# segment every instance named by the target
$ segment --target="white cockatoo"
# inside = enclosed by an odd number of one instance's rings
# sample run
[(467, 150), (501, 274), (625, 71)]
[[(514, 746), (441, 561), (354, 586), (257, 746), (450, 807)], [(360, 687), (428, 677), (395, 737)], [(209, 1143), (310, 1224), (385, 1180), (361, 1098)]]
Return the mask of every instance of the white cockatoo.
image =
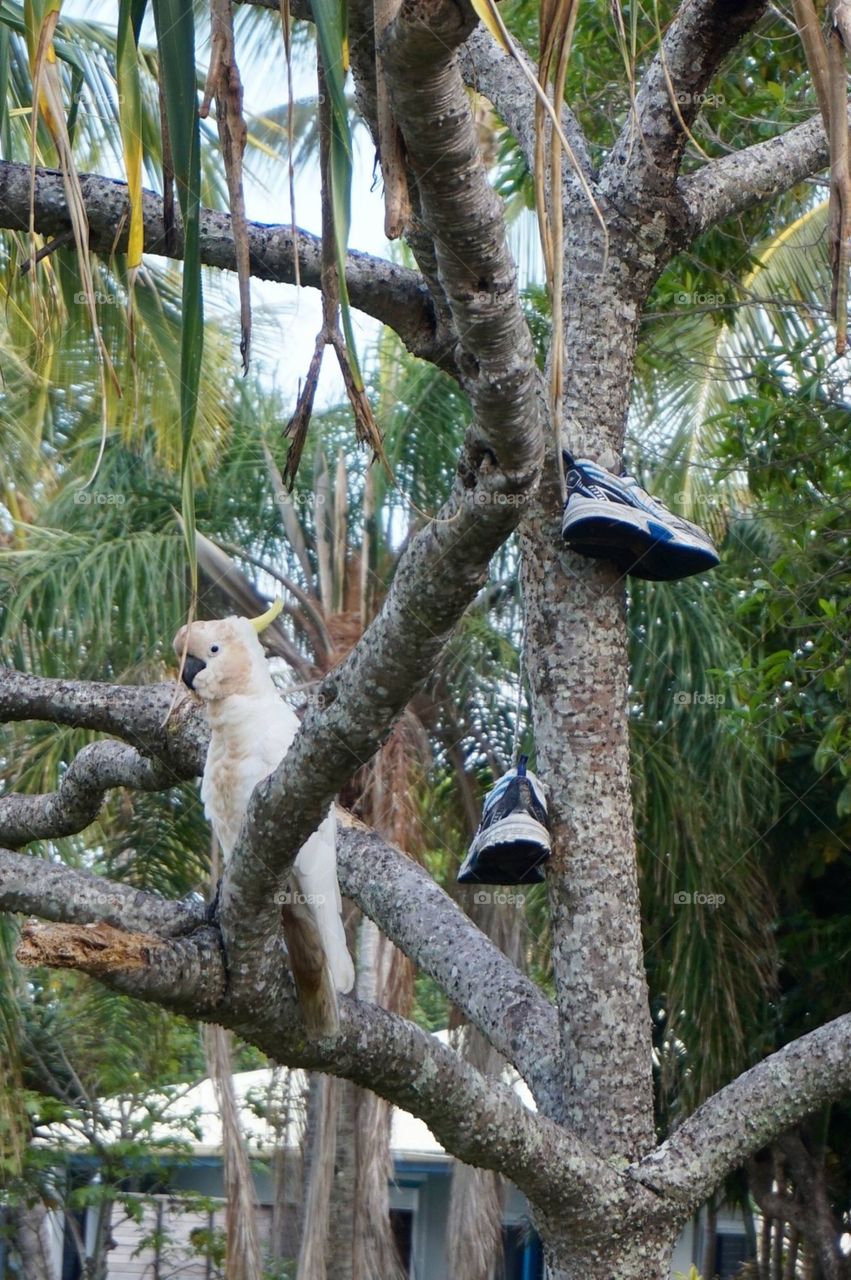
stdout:
[[(173, 641), (175, 653), (183, 660), (182, 680), (202, 699), (211, 733), (200, 791), (204, 806), (226, 861), (234, 849), (254, 786), (274, 771), (288, 751), (300, 724), (294, 710), (278, 696), (258, 635), (281, 612), (279, 603), (258, 618), (230, 617), (221, 620), (195, 622), (179, 629)], [(333, 808), (298, 853), (282, 906), (282, 925), (305, 1026), (313, 1035), (332, 1034), (338, 1027), (337, 992), (350, 992), (354, 983), (354, 968), (346, 943), (336, 865), (336, 823)]]

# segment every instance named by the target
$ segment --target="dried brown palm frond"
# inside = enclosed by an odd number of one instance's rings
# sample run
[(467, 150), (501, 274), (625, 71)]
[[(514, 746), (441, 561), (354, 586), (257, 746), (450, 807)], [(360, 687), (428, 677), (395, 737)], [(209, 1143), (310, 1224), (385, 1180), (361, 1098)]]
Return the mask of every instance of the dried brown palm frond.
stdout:
[(307, 1133), (309, 1142), (307, 1182), (297, 1272), (299, 1280), (326, 1280), (326, 1250), (329, 1233), (332, 1190), (337, 1142), (336, 1141), (339, 1106), (339, 1082), (331, 1076), (318, 1075), (311, 1078)]
[[(562, 183), (562, 145), (559, 131), (548, 127), (546, 109), (539, 98), (536, 102), (535, 195), (553, 322), (550, 356), (550, 400), (557, 455), (561, 439), (562, 404), (564, 389), (564, 333), (562, 295), (563, 291), (564, 241)], [(551, 99), (553, 110), (560, 114), (564, 99), (566, 74), (580, 0), (540, 0), (540, 52), (538, 74), (541, 85), (548, 89), (552, 81)], [(546, 181), (547, 165), (545, 161), (546, 139), (549, 132), (549, 185)]]
[[(300, 392), (294, 413), (283, 432), (291, 441), (283, 473), (284, 484), (291, 489), (295, 481), (306, 440), (325, 348), (330, 345), (335, 354), (353, 416), (357, 443), (369, 446), (374, 459), (381, 462), (389, 479), (393, 481), (393, 473), (384, 451), (382, 435), (365, 389), (354, 346), (344, 268), (345, 241), (348, 234), (348, 215), (339, 182), (350, 161), (350, 152), (341, 165), (340, 146), (349, 128), (340, 86), (335, 77), (327, 78), (322, 53), (317, 55), (320, 180), (322, 220), (321, 276), (322, 324), (317, 335), (305, 382)], [(323, 44), (322, 19), (318, 18), (320, 44)]]
[(831, 25), (827, 40), (823, 36), (813, 0), (793, 0), (794, 16), (829, 141), (830, 161), (829, 243), (832, 270), (831, 311), (836, 327), (836, 355), (843, 355), (847, 346), (848, 274), (851, 263), (851, 160), (847, 123), (847, 76), (846, 55), (851, 44), (851, 8), (846, 0), (833, 0), (830, 5)]
[(222, 1144), (223, 1172), (226, 1203), (226, 1272), (230, 1280), (262, 1280), (263, 1272), (257, 1225), (254, 1182), (239, 1116), (239, 1107), (233, 1083), (231, 1052), (231, 1033), (220, 1026), (206, 1025), (204, 1031), (204, 1042), (208, 1071), (213, 1085), (222, 1125)]
[[(240, 1111), (233, 1080), (232, 1063), (232, 1037), (230, 1032), (222, 1027), (208, 1024), (204, 1028), (204, 1048), (207, 1065), (221, 1119), (223, 1175), (226, 1204), (226, 1272), (230, 1280), (262, 1280), (263, 1269), (257, 1226), (254, 1181), (240, 1119)], [(221, 859), (218, 843), (213, 839), (211, 854), (211, 878), (214, 886), (218, 881)]]
[(62, 80), (53, 41), (60, 12), (60, 0), (52, 0), (43, 10), (38, 21), (35, 6), (25, 6), (26, 33), (32, 79), (33, 103), (30, 155), (31, 183), (30, 232), (30, 282), (35, 295), (36, 239), (34, 227), (35, 175), (38, 150), (37, 136), (39, 119), (43, 121), (55, 148), (63, 183), (73, 234), (77, 264), (85, 303), (96, 345), (101, 411), (101, 444), (91, 479), (96, 475), (102, 459), (107, 437), (109, 410), (107, 374), (116, 395), (121, 396), (121, 390), (113, 364), (99, 325), (96, 306), (92, 259), (89, 249), (89, 225), (79, 176), (75, 164), (64, 104)]
[[(501, 1246), (502, 1213), (504, 1194), (503, 1180), (494, 1172), (471, 1168), (457, 1160), (453, 1167), (446, 1235), (448, 1272), (459, 1280), (490, 1280)], [(523, 911), (475, 901), (469, 905), (469, 912), (479, 926), (519, 968), (523, 968), (525, 923)], [(453, 1011), (453, 1038), (462, 1057), (486, 1076), (500, 1079), (506, 1067), (505, 1060), (475, 1028), (469, 1025), (461, 1026), (457, 1012)]]
[[(453, 1167), (449, 1209), (446, 1231), (447, 1272), (457, 1280), (491, 1280), (502, 1242), (503, 1180), (493, 1171), (474, 1168), (456, 1160)], [(504, 1060), (476, 1029), (468, 1025), (455, 1032), (456, 1047), (462, 1057), (485, 1075), (498, 1078), (505, 1066)]]
[(411, 216), (411, 205), (406, 173), (404, 142), (392, 111), (384, 73), (383, 60), (377, 51), (381, 38), (400, 8), (400, 0), (374, 0), (374, 24), (376, 51), (376, 85), (378, 145), (381, 168), (384, 184), (385, 216), (385, 235), (391, 240), (399, 238), (404, 231)]
[(247, 136), (247, 128), (243, 112), (243, 88), (235, 55), (232, 4), (230, 0), (210, 0), (211, 22), (211, 58), (200, 115), (206, 118), (213, 96), (216, 101), (216, 118), (228, 189), (240, 300), (241, 340), (240, 347), (244, 371), (248, 373), (251, 341), (251, 317), (249, 245), (243, 185), (243, 158)]

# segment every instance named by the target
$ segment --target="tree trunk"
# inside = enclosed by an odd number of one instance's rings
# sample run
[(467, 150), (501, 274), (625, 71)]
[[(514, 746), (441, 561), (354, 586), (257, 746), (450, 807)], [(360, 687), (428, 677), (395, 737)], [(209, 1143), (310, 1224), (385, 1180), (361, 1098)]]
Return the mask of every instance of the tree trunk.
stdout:
[(714, 1195), (707, 1204), (702, 1271), (702, 1280), (714, 1280), (716, 1272), (717, 1232), (717, 1207)]
[(231, 1033), (219, 1026), (209, 1025), (204, 1028), (205, 1054), (222, 1125), (223, 1174), (226, 1202), (227, 1273), (229, 1280), (260, 1280), (263, 1269), (257, 1226), (256, 1196), (252, 1171), (241, 1123), (239, 1105), (232, 1075)]
[[(561, 493), (551, 455), (541, 488), (538, 511), (522, 525), (523, 581), (526, 614), (525, 657), (530, 685), (538, 761), (549, 789), (555, 843), (548, 877), (554, 942), (553, 965), (563, 1029), (566, 1121), (603, 1156), (642, 1157), (654, 1144), (650, 1015), (641, 934), (631, 787), (627, 712), (628, 662), (624, 583), (612, 564), (568, 553), (560, 537)], [(616, 291), (625, 279), (611, 260), (605, 289), (599, 277), (568, 280), (566, 340), (570, 371), (564, 399), (565, 441), (616, 467), (631, 390), (639, 305)]]
[(294, 1225), (301, 1220), (304, 1197), (304, 1156), (303, 1143), (297, 1155), (290, 1148), (289, 1139), (294, 1114), (299, 1104), (296, 1074), (276, 1067), (270, 1092), (277, 1101), (269, 1117), (275, 1132), (275, 1147), (273, 1167), (273, 1196), (270, 1250), (272, 1264), (280, 1269), (284, 1261), (292, 1257), (295, 1247), (293, 1242), (298, 1236)]
[(330, 1194), (330, 1210), (326, 1267), (327, 1280), (353, 1280), (355, 1182), (356, 1178), (356, 1120), (359, 1088), (348, 1081), (337, 1081), (338, 1101), (336, 1116), (336, 1143)]
[(317, 1075), (311, 1081), (308, 1117), (308, 1131), (310, 1146), (297, 1274), (298, 1280), (326, 1280), (326, 1250), (329, 1232), (329, 1209), (335, 1159), (339, 1081), (327, 1075)]
[(51, 1231), (47, 1208), (41, 1200), (30, 1207), (21, 1206), (16, 1212), (15, 1217), (16, 1232), (14, 1241), (20, 1262), (22, 1280), (57, 1280), (53, 1259), (51, 1244)]
[(799, 1246), (799, 1232), (797, 1227), (791, 1226), (789, 1236), (789, 1241), (783, 1280), (795, 1280), (797, 1272), (797, 1262)]
[(87, 1256), (84, 1267), (84, 1274), (87, 1280), (107, 1280), (108, 1269), (107, 1264), (108, 1253), (115, 1246), (111, 1233), (113, 1206), (113, 1200), (106, 1200), (100, 1204), (97, 1210), (97, 1222), (94, 1245), (91, 1253)]
[[(389, 1188), (393, 1175), (391, 1144), (392, 1106), (369, 1090), (355, 1089), (355, 1184), (353, 1190), (352, 1255), (352, 1280), (371, 1280), (379, 1275), (383, 1280), (403, 1280), (403, 1273), (390, 1221)], [(359, 999), (377, 1001), (393, 1008), (399, 991), (398, 977), (409, 963), (380, 932), (372, 920), (363, 916), (359, 928), (357, 993)], [(380, 777), (380, 767), (373, 770), (373, 780)]]
[(778, 1143), (788, 1161), (797, 1196), (806, 1217), (804, 1230), (816, 1258), (820, 1280), (847, 1280), (849, 1273), (848, 1261), (841, 1248), (841, 1227), (834, 1216), (826, 1176), (824, 1146), (812, 1139), (805, 1124), (781, 1136)]
[[(446, 1255), (449, 1274), (457, 1280), (490, 1280), (501, 1251), (502, 1191), (500, 1178), (494, 1171), (477, 1169), (456, 1160), (453, 1168), (446, 1231)], [(458, 1047), (465, 1059), (490, 1076), (498, 1078), (505, 1066), (504, 1060), (485, 1040), (476, 1029), (468, 1025), (462, 1029)]]
[(607, 1239), (604, 1232), (600, 1232), (597, 1239), (587, 1242), (587, 1248), (571, 1237), (552, 1240), (544, 1237), (544, 1248), (547, 1267), (547, 1280), (670, 1280), (674, 1240), (654, 1236), (643, 1231), (641, 1239)]

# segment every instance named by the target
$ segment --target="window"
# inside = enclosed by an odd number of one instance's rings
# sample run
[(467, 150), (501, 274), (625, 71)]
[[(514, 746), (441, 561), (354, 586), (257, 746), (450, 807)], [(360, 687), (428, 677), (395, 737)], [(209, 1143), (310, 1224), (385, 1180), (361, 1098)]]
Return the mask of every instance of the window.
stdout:
[(391, 1228), (402, 1265), (406, 1275), (410, 1275), (412, 1254), (414, 1214), (412, 1210), (391, 1208), (390, 1213)]
[(748, 1258), (747, 1236), (743, 1233), (733, 1232), (719, 1232), (717, 1236), (715, 1265), (716, 1273), (720, 1280), (729, 1280), (738, 1275), (740, 1267)]
[(543, 1280), (543, 1255), (538, 1237), (524, 1224), (503, 1226), (503, 1250), (502, 1267), (498, 1264), (495, 1274), (495, 1280)]

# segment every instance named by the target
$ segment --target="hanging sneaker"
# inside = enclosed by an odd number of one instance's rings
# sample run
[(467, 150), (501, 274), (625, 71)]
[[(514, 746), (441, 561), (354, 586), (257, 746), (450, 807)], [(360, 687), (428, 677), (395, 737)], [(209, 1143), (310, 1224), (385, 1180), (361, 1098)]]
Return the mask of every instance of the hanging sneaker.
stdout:
[(562, 537), (572, 549), (585, 556), (609, 559), (624, 573), (648, 580), (676, 580), (706, 571), (720, 564), (719, 556), (708, 535), (696, 525), (673, 514), (628, 476), (618, 477), (587, 459), (575, 459), (563, 452), (568, 492), (562, 519)]
[(550, 828), (545, 793), (537, 777), (526, 769), (527, 757), (521, 755), (517, 768), (505, 774), (486, 797), (480, 822), (466, 858), (457, 877), (459, 883), (511, 885), (540, 883), (545, 879), (541, 864), (549, 857), (551, 850)]

